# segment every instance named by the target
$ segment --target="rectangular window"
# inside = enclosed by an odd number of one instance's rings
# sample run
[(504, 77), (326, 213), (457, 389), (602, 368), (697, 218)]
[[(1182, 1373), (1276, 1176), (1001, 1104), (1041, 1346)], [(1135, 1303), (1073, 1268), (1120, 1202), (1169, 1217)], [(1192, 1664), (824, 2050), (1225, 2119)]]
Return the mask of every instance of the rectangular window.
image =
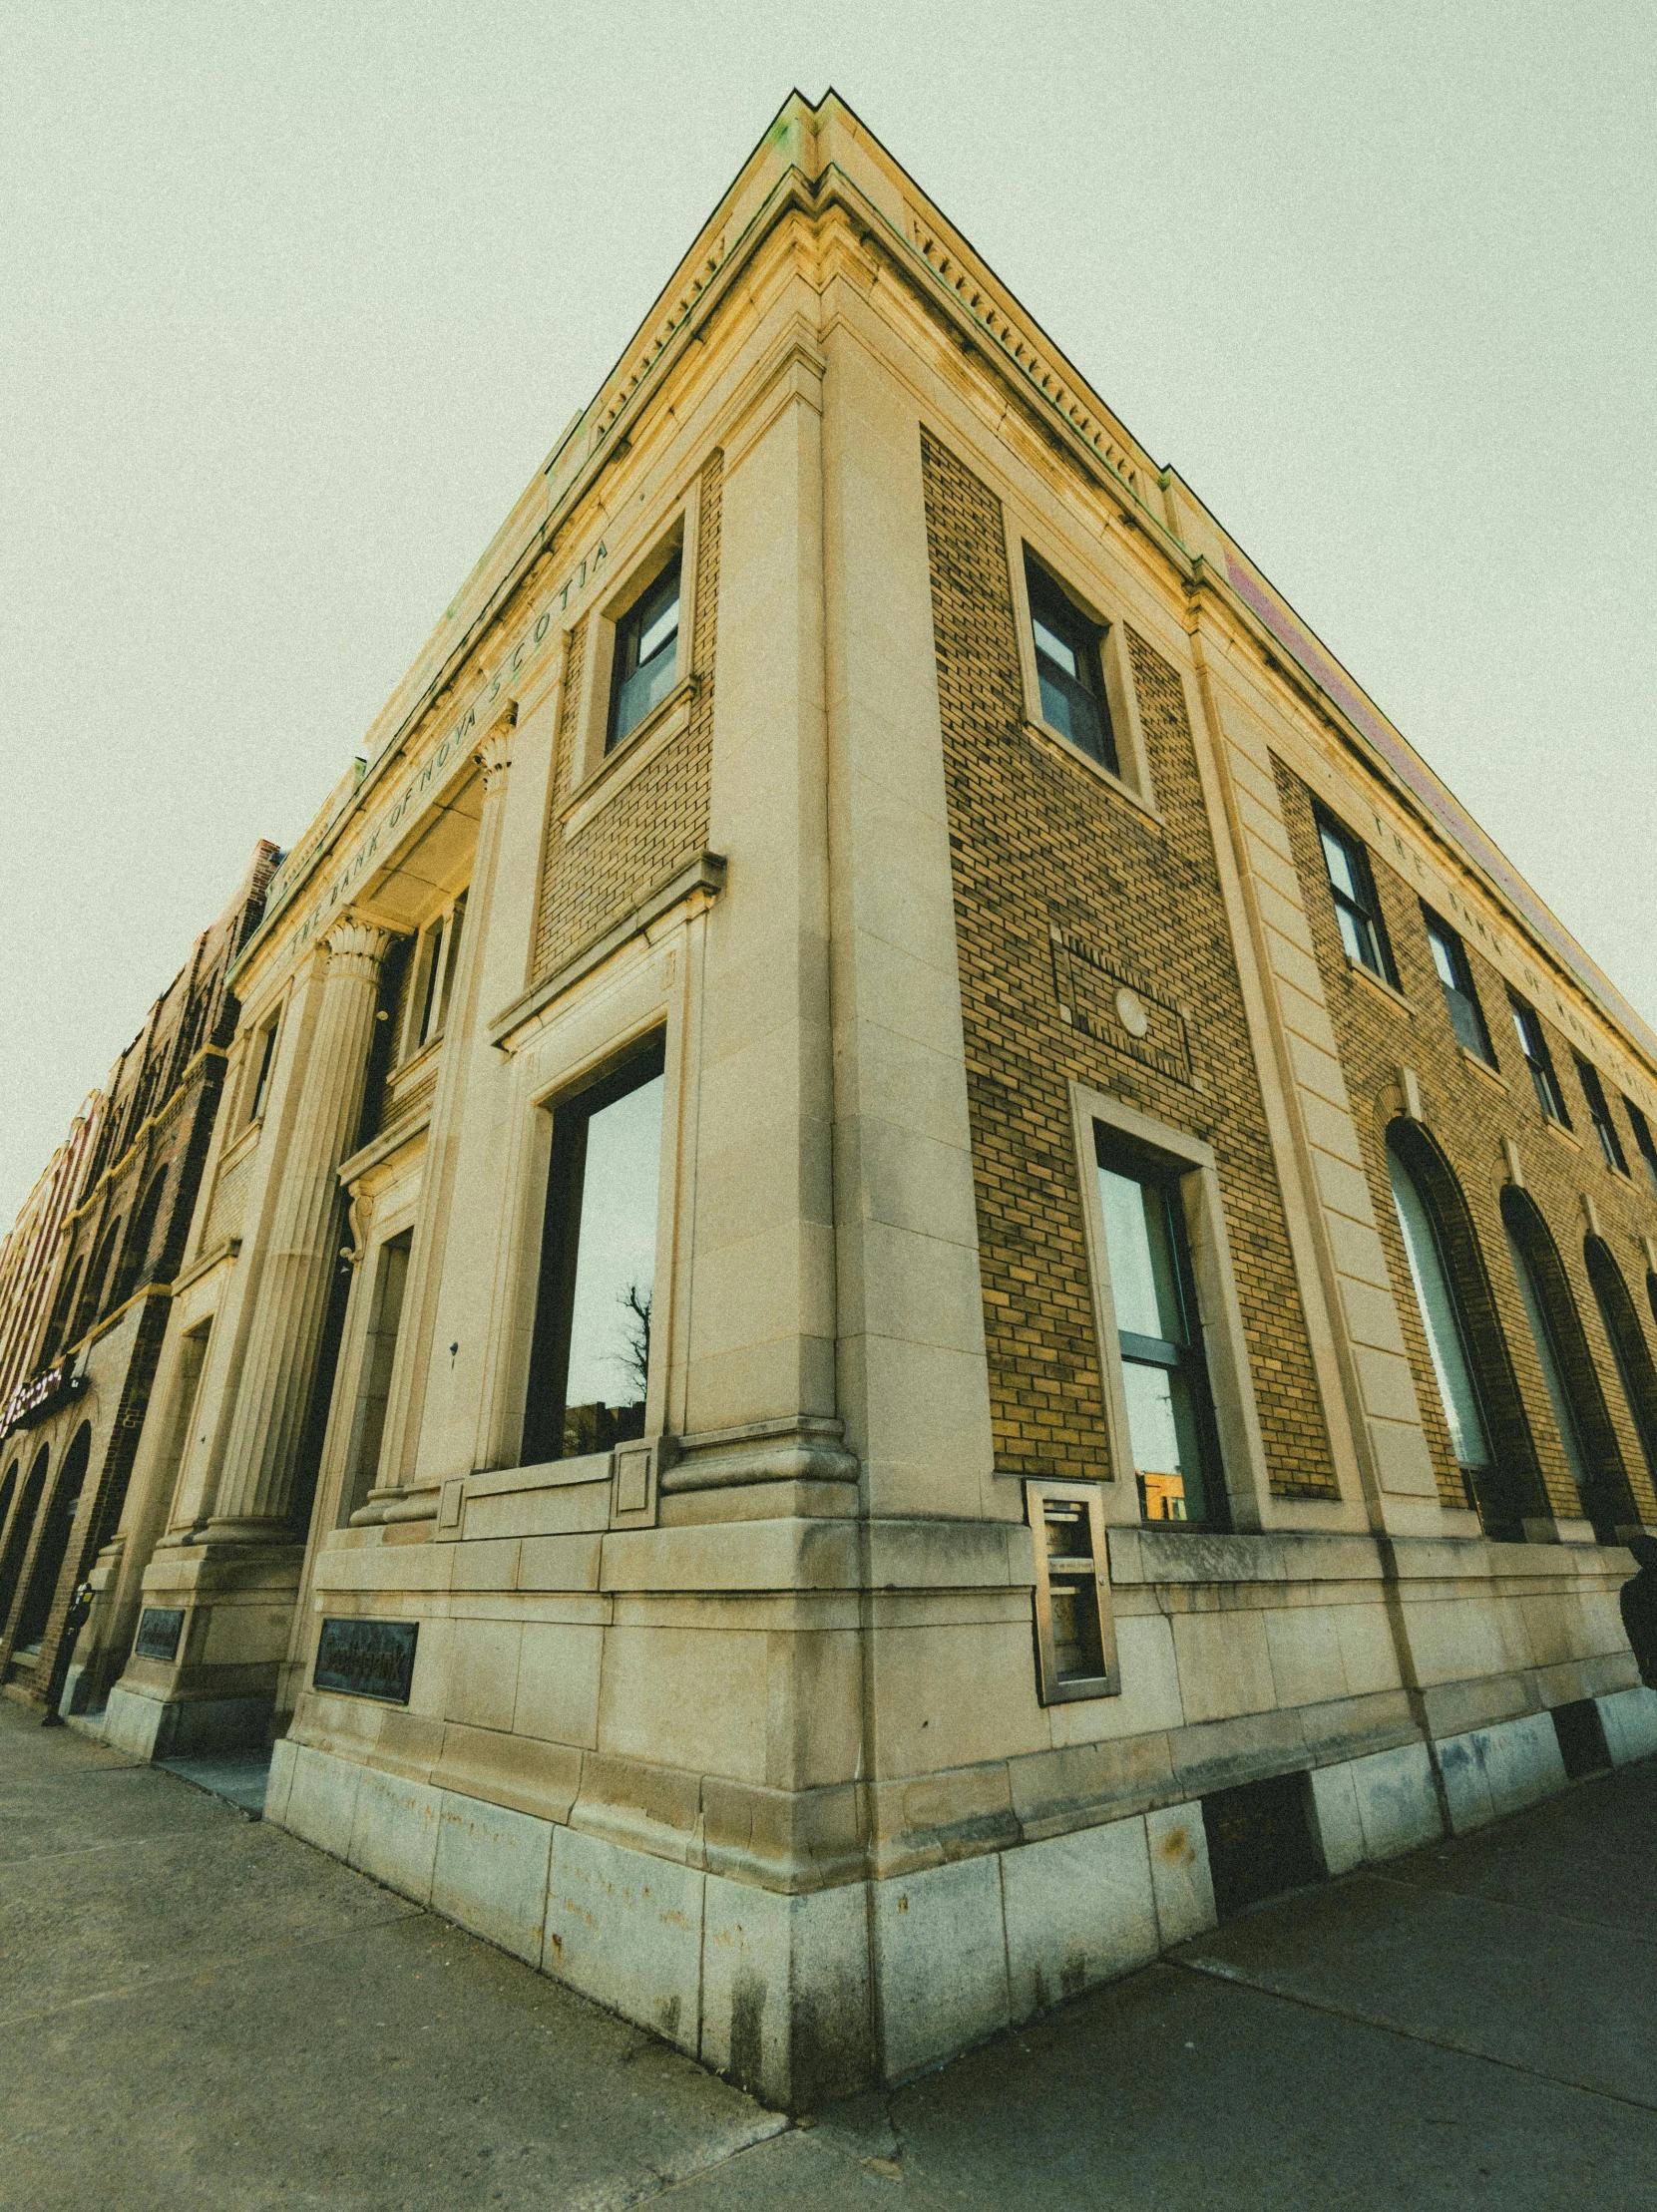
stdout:
[(663, 1089), (663, 1048), (659, 1037), (647, 1052), (556, 1108), (523, 1457), (529, 1463), (583, 1456), (643, 1435), (654, 1282)]
[(1637, 1147), (1654, 1194), (1657, 1194), (1657, 1142), (1646, 1119), (1641, 1110), (1625, 1098), (1624, 1105)]
[(1096, 1170), (1122, 1385), (1141, 1511), (1145, 1521), (1224, 1526), (1224, 1508), (1213, 1413), (1180, 1195), (1181, 1175), (1131, 1149), (1101, 1125), (1095, 1125)]
[(464, 892), (453, 907), (430, 922), (420, 934), (415, 953), (401, 1058), (410, 1058), (442, 1034), (446, 1024), (457, 964), (466, 901)]
[(677, 553), (617, 624), (612, 697), (606, 751), (613, 750), (672, 690), (676, 675), (680, 603), (681, 555)]
[(1533, 1008), (1510, 992), (1509, 1003), (1516, 1035), (1531, 1075), (1537, 1100), (1545, 1116), (1569, 1129), (1570, 1122), (1539, 1019)]
[(1397, 988), (1397, 974), (1383, 923), (1367, 851), (1361, 841), (1328, 816), (1318, 812), (1317, 823), (1341, 937), (1350, 959)]
[(358, 1396), (353, 1418), (340, 1522), (343, 1527), (376, 1486), (412, 1244), (412, 1230), (406, 1230), (382, 1243), (378, 1254), (374, 1291), (360, 1373)]
[(1036, 1572), (1035, 1604), (1038, 1694), (1043, 1705), (1121, 1692), (1110, 1597), (1107, 1547), (1097, 1486), (1082, 1483), (1032, 1481), (1026, 1484), (1027, 1517), (1035, 1534)]
[(256, 1072), (248, 1118), (250, 1123), (260, 1119), (264, 1110), (273, 1060), (278, 1023), (273, 1019), (265, 1025), (253, 1045)]
[(1443, 986), (1448, 1010), (1458, 1041), (1470, 1054), (1494, 1066), (1495, 1056), (1477, 995), (1465, 949), (1459, 935), (1424, 905), (1423, 913), (1435, 967)]
[(1119, 774), (1118, 759), (1105, 691), (1100, 654), (1101, 631), (1027, 553), (1025, 568), (1043, 720), (1112, 774)]
[(1628, 1170), (1620, 1139), (1611, 1118), (1608, 1103), (1599, 1075), (1590, 1063), (1576, 1056), (1576, 1071), (1605, 1163), (1616, 1172), (1626, 1175)]

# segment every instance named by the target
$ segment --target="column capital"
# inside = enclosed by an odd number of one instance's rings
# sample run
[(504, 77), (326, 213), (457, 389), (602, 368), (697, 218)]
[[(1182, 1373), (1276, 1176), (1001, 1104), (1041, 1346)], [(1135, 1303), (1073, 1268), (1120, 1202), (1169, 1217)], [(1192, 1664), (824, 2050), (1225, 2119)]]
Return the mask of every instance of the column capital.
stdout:
[(328, 975), (344, 974), (372, 981), (377, 978), (379, 966), (393, 939), (392, 933), (352, 917), (347, 917), (327, 932), (324, 942), (329, 954)]
[(482, 770), (486, 798), (504, 789), (512, 757), (512, 738), (517, 716), (516, 702), (508, 706), (476, 750), (474, 757)]

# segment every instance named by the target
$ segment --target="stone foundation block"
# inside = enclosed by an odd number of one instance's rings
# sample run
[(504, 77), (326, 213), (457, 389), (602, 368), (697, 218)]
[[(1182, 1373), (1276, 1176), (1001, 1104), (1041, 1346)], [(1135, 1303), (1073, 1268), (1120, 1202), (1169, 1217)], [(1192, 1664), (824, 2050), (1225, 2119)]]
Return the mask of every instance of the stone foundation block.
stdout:
[(1417, 1848), (1442, 1836), (1443, 1824), (1430, 1756), (1425, 1743), (1413, 1743), (1348, 1762), (1352, 1774), (1367, 1860), (1380, 1860)]
[(1657, 1689), (1641, 1685), (1599, 1697), (1597, 1701), (1612, 1763), (1615, 1767), (1657, 1754)]
[(1144, 1820), (1154, 1901), (1161, 1946), (1167, 1949), (1214, 1928), (1218, 1921), (1200, 1799), (1147, 1813)]
[(204, 1755), (257, 1745), (265, 1738), (271, 1708), (268, 1698), (235, 1697), (171, 1702), (119, 1684), (110, 1691), (102, 1732), (104, 1741), (138, 1758), (152, 1760)]
[(1313, 1770), (1309, 1776), (1318, 1840), (1326, 1872), (1331, 1876), (1341, 1875), (1362, 1863), (1368, 1856), (1352, 1761), (1344, 1761)]
[(1002, 1857), (989, 1854), (875, 1884), (872, 1897), (880, 2029), (887, 2078), (895, 2081), (992, 2033), (1008, 2024), (1011, 2008), (1001, 1887)]
[(294, 1765), (298, 1747), (285, 1737), (273, 1743), (262, 1818), (273, 1826), (286, 1827), (286, 1810)]
[(700, 2035), (703, 1873), (561, 1826), (551, 1870), (543, 1967), (587, 1996), (696, 2054)]
[(537, 1967), (541, 1963), (554, 1826), (550, 1822), (450, 1791), (441, 1791), (430, 1895), (431, 1908)]
[(860, 1882), (804, 1895), (782, 1895), (708, 1874), (704, 1884), (701, 1986), (701, 2059), (764, 2101), (796, 2110), (812, 2109), (868, 2085), (874, 2071), (868, 1966), (868, 1887)]
[(281, 1825), (301, 1839), (341, 1860), (347, 1858), (361, 1777), (366, 1770), (354, 1763), (305, 1746), (295, 1746), (290, 1780)]
[(1158, 1925), (1144, 1819), (1128, 1818), (1018, 1848), (1002, 1855), (1002, 1896), (1006, 1935), (1008, 1989), (1012, 2020), (1025, 2021), (1054, 2003), (1128, 1971), (1155, 1956), (1159, 1948)]
[(1523, 1715), (1441, 1741), (1438, 1749), (1452, 1829), (1459, 1834), (1515, 1811), (1564, 1787), (1566, 1775), (1550, 1715), (1544, 1712)]
[(389, 1888), (424, 1906), (431, 1902), (436, 1853), (444, 1793), (429, 1786), (366, 1767), (361, 1773), (347, 1857), (349, 1864)]

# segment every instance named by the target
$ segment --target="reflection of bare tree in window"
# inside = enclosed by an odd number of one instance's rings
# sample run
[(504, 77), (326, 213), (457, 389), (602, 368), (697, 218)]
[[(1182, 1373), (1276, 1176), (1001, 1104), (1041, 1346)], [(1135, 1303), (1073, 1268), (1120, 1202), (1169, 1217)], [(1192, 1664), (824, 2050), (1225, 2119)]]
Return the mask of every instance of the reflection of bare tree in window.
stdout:
[(634, 1281), (619, 1295), (619, 1302), (625, 1313), (626, 1347), (621, 1358), (634, 1378), (637, 1399), (642, 1400), (646, 1394), (649, 1357), (652, 1296)]

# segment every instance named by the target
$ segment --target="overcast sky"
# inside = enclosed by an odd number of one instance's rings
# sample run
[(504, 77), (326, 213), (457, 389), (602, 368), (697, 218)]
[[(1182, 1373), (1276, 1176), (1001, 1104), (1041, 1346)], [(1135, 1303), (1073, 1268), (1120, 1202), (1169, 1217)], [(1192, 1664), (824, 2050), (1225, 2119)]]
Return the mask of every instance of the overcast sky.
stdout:
[(0, 4), (3, 527), (0, 537), (0, 1221), (9, 1220), (56, 1141), (233, 887), (257, 837), (291, 844), (568, 417), (587, 401), (790, 88), (843, 93), (1156, 456), (1173, 464), (1443, 775), (1648, 1019), (1657, 1020), (1651, 861), (1657, 709), (1657, 533), (1653, 532), (1657, 13), (1648, 0), (1315, 0), (827, 6), (347, 5)]

